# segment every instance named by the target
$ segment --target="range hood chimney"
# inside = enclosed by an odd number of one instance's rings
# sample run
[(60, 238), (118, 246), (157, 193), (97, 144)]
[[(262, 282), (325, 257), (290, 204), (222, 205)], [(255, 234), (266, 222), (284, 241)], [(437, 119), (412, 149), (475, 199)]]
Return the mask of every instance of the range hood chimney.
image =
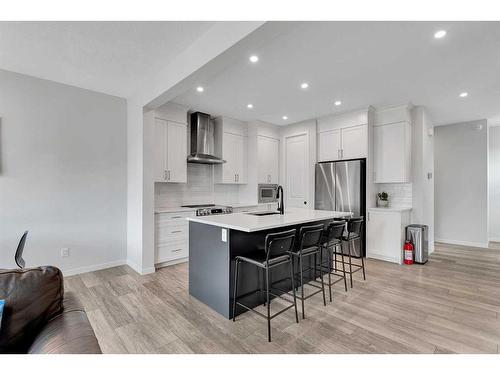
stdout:
[(210, 119), (210, 115), (202, 112), (195, 112), (190, 115), (191, 133), (191, 153), (187, 159), (187, 163), (210, 164), (220, 164), (225, 163), (225, 161), (215, 156), (214, 133), (214, 125)]

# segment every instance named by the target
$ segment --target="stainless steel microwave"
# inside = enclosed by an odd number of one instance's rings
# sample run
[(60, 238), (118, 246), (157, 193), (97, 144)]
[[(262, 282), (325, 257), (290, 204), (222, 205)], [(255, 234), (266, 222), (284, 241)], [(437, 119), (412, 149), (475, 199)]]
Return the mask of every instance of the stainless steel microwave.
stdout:
[(270, 203), (277, 202), (277, 195), (278, 185), (276, 184), (259, 184), (258, 187), (258, 203)]

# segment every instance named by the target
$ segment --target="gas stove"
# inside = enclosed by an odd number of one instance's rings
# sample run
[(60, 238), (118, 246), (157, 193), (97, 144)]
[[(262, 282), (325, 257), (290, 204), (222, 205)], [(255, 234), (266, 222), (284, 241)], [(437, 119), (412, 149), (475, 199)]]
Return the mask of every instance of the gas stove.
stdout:
[(197, 208), (196, 212), (196, 216), (206, 216), (213, 215), (228, 214), (233, 213), (233, 208), (229, 206), (219, 206), (212, 204), (200, 204), (196, 205), (186, 205), (181, 207), (196, 208)]

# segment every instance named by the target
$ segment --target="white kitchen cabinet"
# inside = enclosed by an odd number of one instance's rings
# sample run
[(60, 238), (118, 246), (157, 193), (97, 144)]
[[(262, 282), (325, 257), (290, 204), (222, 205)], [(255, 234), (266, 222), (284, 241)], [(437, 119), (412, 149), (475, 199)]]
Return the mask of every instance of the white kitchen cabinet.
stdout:
[(325, 131), (318, 133), (319, 153), (318, 157), (320, 162), (323, 161), (328, 161), (343, 160), (361, 158), (365, 158), (367, 154), (367, 125), (358, 125), (354, 126), (343, 127)]
[(195, 216), (195, 211), (172, 212), (160, 213), (155, 214), (155, 264), (167, 265), (187, 261), (189, 254), (189, 227), (187, 217)]
[(264, 136), (257, 136), (258, 171), (258, 183), (265, 183), (278, 184), (279, 176), (279, 141), (280, 140)]
[(406, 183), (410, 181), (411, 169), (411, 126), (407, 121), (374, 126), (374, 137), (373, 141), (374, 153), (374, 174), (373, 178), (375, 183)]
[(403, 247), (405, 239), (405, 228), (410, 222), (410, 209), (367, 209), (366, 234), (366, 254), (367, 258), (372, 258), (401, 264), (403, 260)]
[(154, 125), (154, 177), (156, 182), (166, 182), (187, 183), (187, 164), (186, 160), (187, 154), (187, 125), (158, 118), (156, 118)]
[(246, 124), (235, 120), (223, 118), (217, 118), (215, 121), (215, 133), (216, 155), (227, 162), (215, 166), (215, 179), (216, 183), (231, 184), (246, 184), (248, 172), (248, 141)]

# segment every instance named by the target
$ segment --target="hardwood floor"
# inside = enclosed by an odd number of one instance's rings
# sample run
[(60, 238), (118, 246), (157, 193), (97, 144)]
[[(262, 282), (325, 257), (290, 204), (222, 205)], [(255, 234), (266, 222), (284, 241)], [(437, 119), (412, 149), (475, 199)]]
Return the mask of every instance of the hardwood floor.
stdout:
[(496, 243), (490, 250), (440, 244), (426, 265), (403, 266), (374, 260), (367, 260), (367, 280), (363, 281), (360, 273), (355, 274), (354, 288), (345, 292), (341, 283), (335, 285), (333, 302), (324, 307), (320, 293), (306, 301), (306, 319), (295, 324), (293, 309), (272, 320), (274, 342), (268, 343), (265, 320), (250, 312), (240, 315), (234, 324), (188, 295), (188, 268), (186, 263), (160, 269), (153, 275), (140, 276), (125, 266), (65, 278), (65, 288), (77, 293), (85, 307), (104, 353), (498, 353), (500, 341), (500, 246)]

